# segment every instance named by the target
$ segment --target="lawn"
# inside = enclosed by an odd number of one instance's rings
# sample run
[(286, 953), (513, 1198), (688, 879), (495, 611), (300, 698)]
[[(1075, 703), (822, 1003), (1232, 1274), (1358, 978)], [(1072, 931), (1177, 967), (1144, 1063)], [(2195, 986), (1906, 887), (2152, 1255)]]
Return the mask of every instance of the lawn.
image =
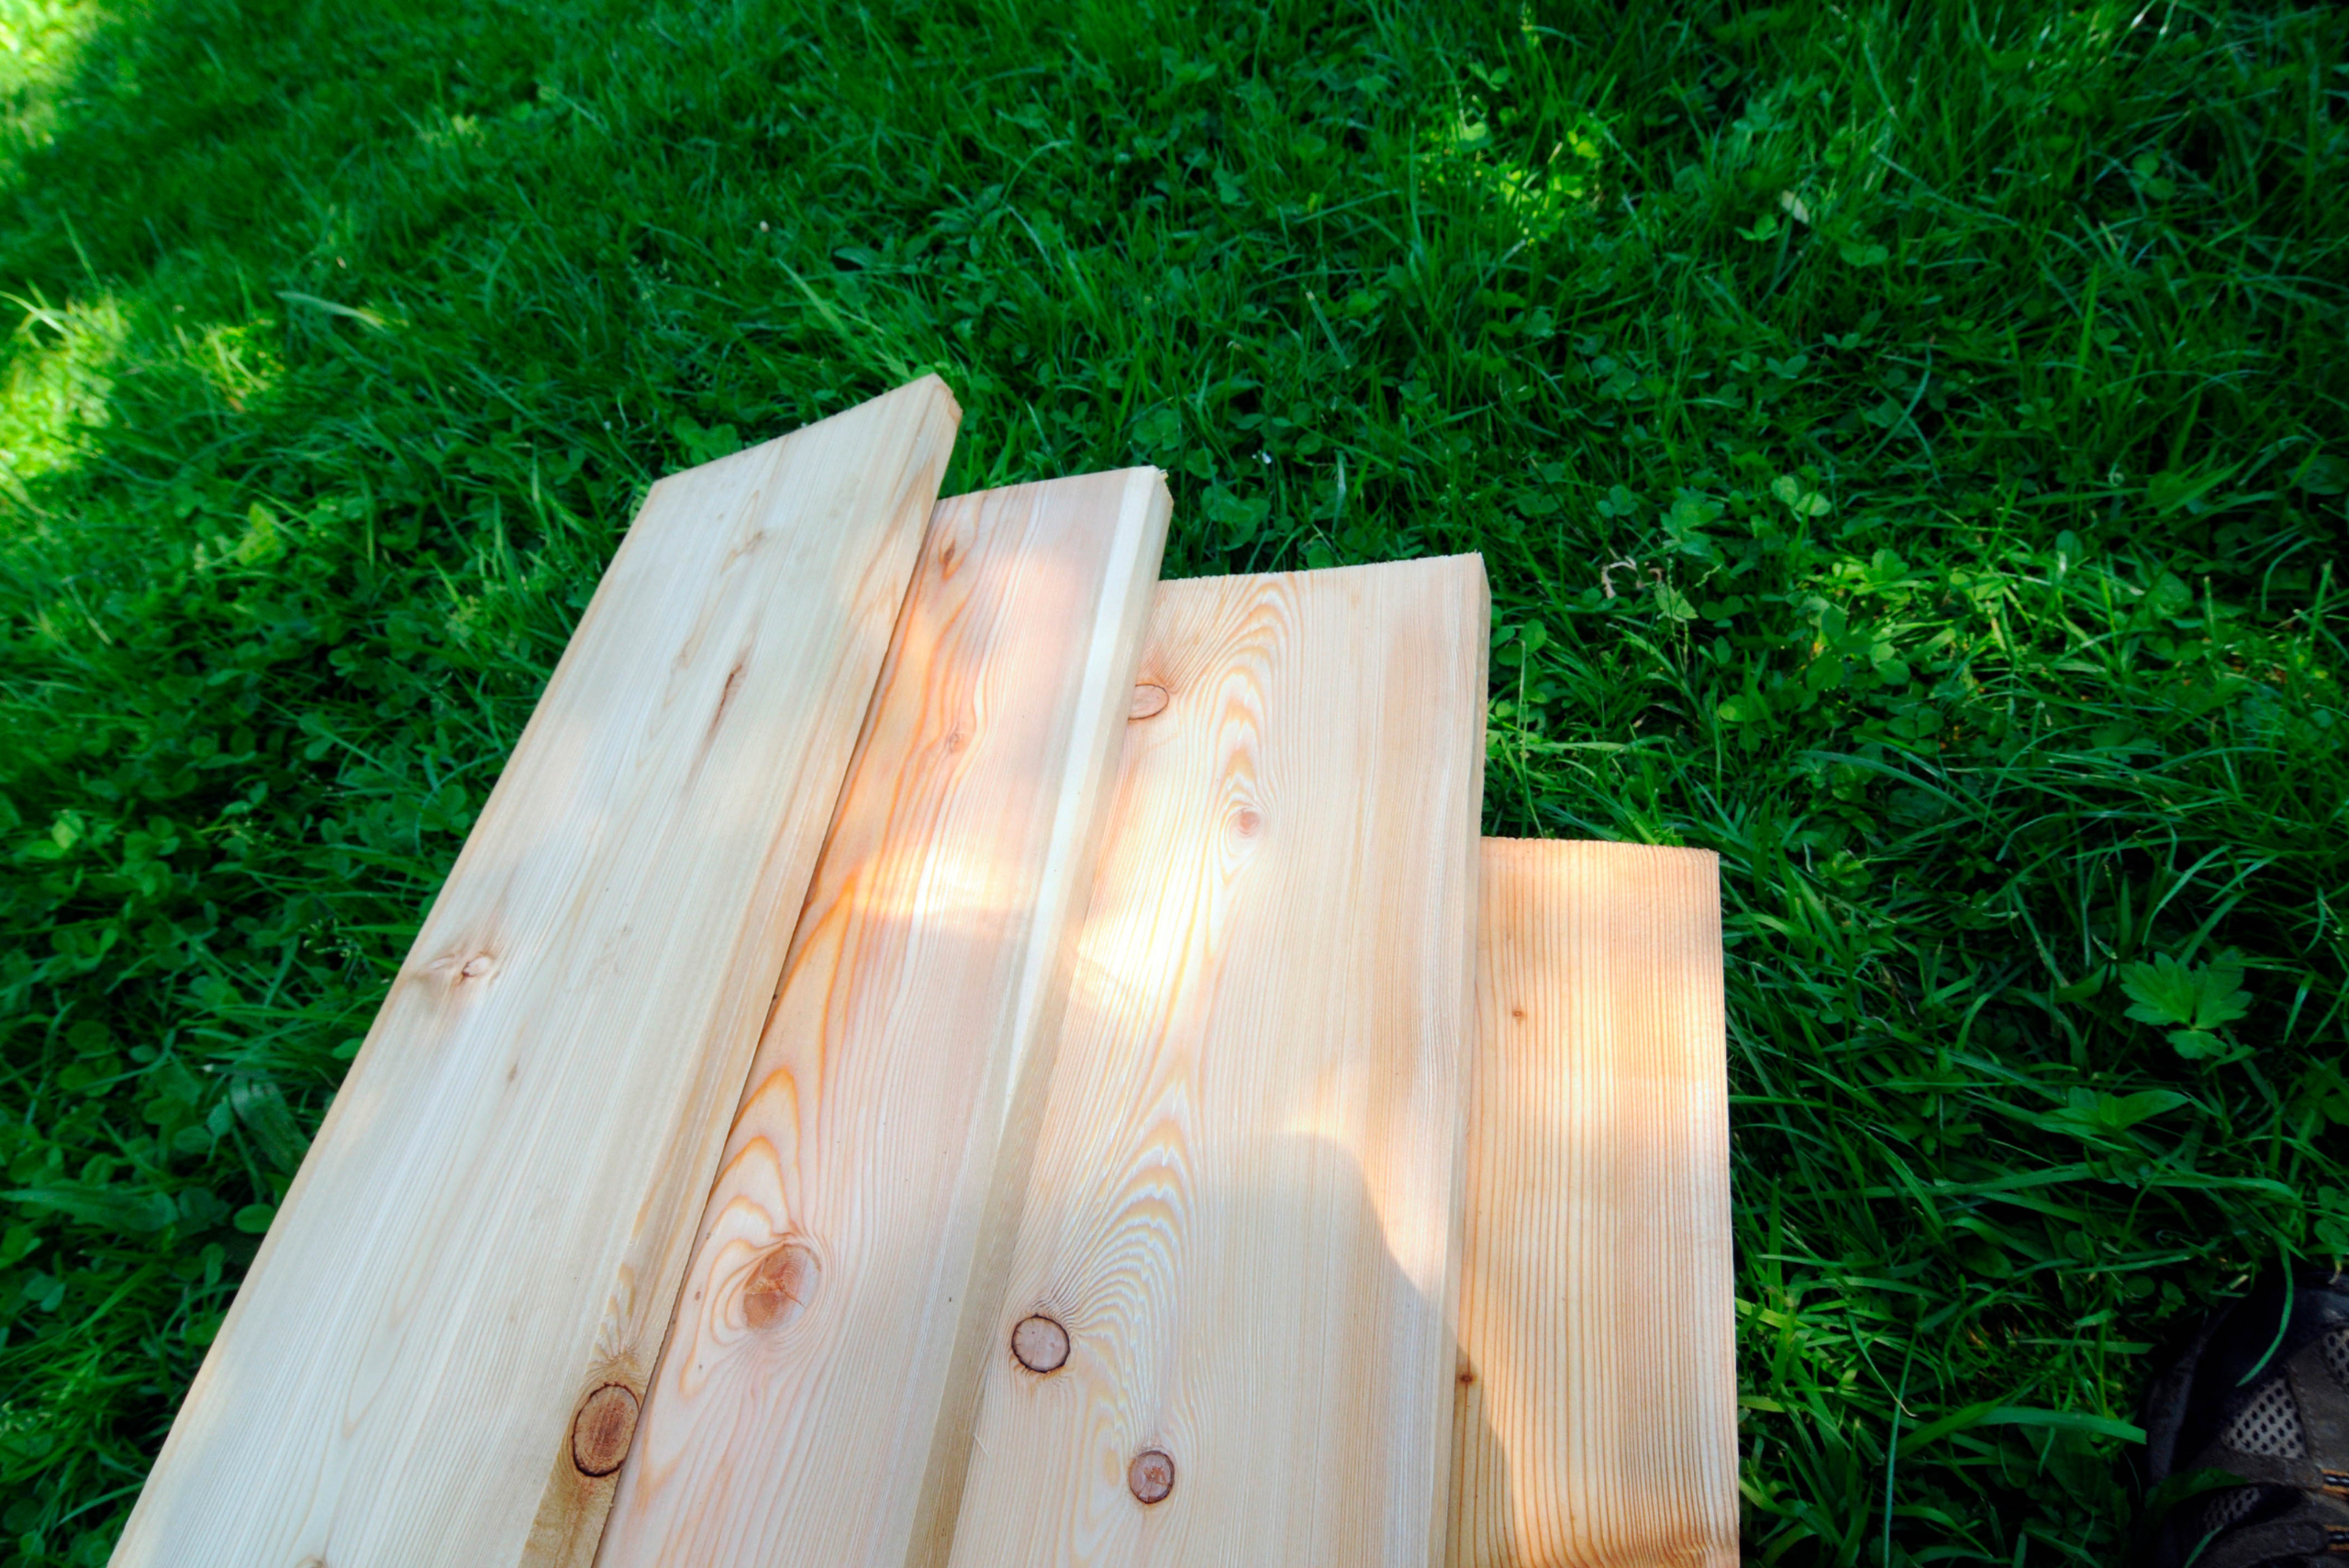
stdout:
[(1727, 916), (1745, 1528), (1751, 1555), (1785, 1564), (2110, 1562), (2143, 1517), (2126, 1469), (2153, 1349), (2275, 1261), (2349, 1252), (2342, 555), (2349, 461), (2349, 11), (2280, 5), (1475, 6), (767, 0), (0, 0), (0, 1521), (14, 1564), (97, 1564), (407, 941), (647, 484), (936, 369), (968, 410), (949, 490), (1142, 462), (1166, 468), (1176, 497), (1171, 576), (1483, 550), (1496, 598), (1487, 830), (1699, 845), (1720, 853)]

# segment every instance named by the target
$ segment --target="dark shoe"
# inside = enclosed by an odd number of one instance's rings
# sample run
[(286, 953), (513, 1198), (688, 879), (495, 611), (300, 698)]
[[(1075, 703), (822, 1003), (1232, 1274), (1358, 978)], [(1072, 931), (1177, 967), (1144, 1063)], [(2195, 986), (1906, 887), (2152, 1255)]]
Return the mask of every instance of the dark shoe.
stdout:
[(2349, 1563), (2349, 1274), (2303, 1272), (2272, 1274), (2245, 1297), (2204, 1324), (2175, 1365), (2155, 1380), (2145, 1399), (2146, 1471), (2153, 1485), (2199, 1471), (2223, 1471), (2242, 1481), (2178, 1501), (2161, 1522), (2147, 1562), (2157, 1568), (2341, 1568)]

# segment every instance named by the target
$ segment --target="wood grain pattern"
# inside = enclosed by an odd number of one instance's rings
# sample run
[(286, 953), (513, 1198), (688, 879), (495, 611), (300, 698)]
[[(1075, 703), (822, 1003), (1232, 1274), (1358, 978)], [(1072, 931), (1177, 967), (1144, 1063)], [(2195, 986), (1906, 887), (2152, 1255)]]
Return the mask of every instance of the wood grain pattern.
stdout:
[(1120, 747), (1168, 517), (1168, 495), (1154, 469), (1038, 484), (941, 502), (702, 1222), (700, 1240), (597, 1561), (605, 1568), (904, 1568), (921, 1524), (960, 1484), (973, 1400), (1000, 1281), (975, 1304), (973, 1274), (999, 1175), (1023, 1184), (1033, 1118), (1019, 1115), (1019, 1086), (1041, 1084)]
[(1484, 849), (1478, 1011), (1462, 1309), (1464, 1356), (1455, 1402), (1451, 1562), (1454, 1568), (1583, 1568), (1641, 1564), (1727, 1565), (1738, 1562), (1737, 1451), (1722, 961), (1717, 858), (1709, 851), (1603, 843), (1486, 840)]
[(960, 412), (933, 377), (787, 437), (660, 482), (638, 515), (428, 917), (183, 1407), (113, 1559), (122, 1568), (384, 1568), (559, 1560), (599, 1525), (758, 1032), (912, 572)]
[[(1442, 1548), (1467, 1055), (1488, 608), (1481, 561), (1458, 559), (1162, 585), (1138, 681), (1167, 699), (1131, 726), (994, 1344), (952, 1559), (961, 1568), (1264, 1563), (1424, 1568)], [(1048, 1316), (1070, 1340), (1065, 1364), (1039, 1375), (1010, 1352), (1016, 1324)]]

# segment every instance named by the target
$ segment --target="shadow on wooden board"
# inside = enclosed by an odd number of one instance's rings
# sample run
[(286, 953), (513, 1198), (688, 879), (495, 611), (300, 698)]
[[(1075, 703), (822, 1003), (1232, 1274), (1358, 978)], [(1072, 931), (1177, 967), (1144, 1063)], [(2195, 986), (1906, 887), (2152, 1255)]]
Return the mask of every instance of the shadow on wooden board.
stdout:
[(1143, 469), (1050, 481), (941, 501), (743, 1092), (670, 1335), (596, 1558), (602, 1568), (770, 1568), (785, 1562), (835, 1568), (903, 1568), (910, 1540), (942, 1510), (936, 1493), (960, 1474), (981, 1365), (992, 1344), (1001, 1268), (985, 1241), (1025, 1170), (1041, 1085), (1049, 1073), (1074, 920), (1082, 913), (1131, 701), (1135, 661), (1156, 582), (1170, 503), (1158, 472)]
[[(1442, 1314), (1441, 1286), (1386, 1246), (1292, 1249), (1283, 1297), (1329, 1305), (1309, 1323), (1280, 1311), (1255, 1317), (1247, 1299), (1229, 1299), (1187, 1322), (1148, 1307), (1153, 1284), (1197, 1271), (1198, 1239), (1221, 1234), (1230, 1248), (1297, 1236), (1386, 1237), (1386, 1224), (1357, 1153), (1339, 1139), (1302, 1130), (1253, 1142), (1245, 1182), (1191, 1178), (1174, 1165), (1100, 1173), (1121, 1223), (1118, 1246), (1076, 1245), (1040, 1289), (1008, 1300), (998, 1317), (989, 1388), (995, 1429), (1074, 1434), (1076, 1454), (1056, 1449), (1051, 1469), (1070, 1477), (1050, 1506), (996, 1509), (985, 1497), (965, 1496), (964, 1514), (998, 1521), (1007, 1510), (1024, 1520), (1013, 1561), (1063, 1568), (1228, 1562), (1427, 1563), (1437, 1541), (1397, 1532), (1429, 1516), (1395, 1506), (1399, 1493), (1431, 1499), (1440, 1527), (1450, 1465), (1441, 1443), (1398, 1440), (1390, 1424), (1362, 1419), (1348, 1370), (1390, 1363), (1402, 1318)], [(1065, 1331), (1066, 1362), (1046, 1372), (1030, 1370), (1015, 1349), (1020, 1324), (1041, 1317)], [(1148, 1502), (1135, 1492), (1137, 1460), (1163, 1455), (1164, 1495)], [(1033, 1480), (1018, 1466), (997, 1464), (970, 1477), (974, 1487)], [(1430, 1385), (1451, 1377), (1460, 1353), (1453, 1347), (1420, 1370)], [(1297, 1372), (1317, 1365), (1336, 1370), (1332, 1386), (1315, 1386)], [(1312, 1476), (1318, 1494), (1308, 1510), (1297, 1496), (1298, 1475)], [(1146, 1229), (1131, 1223), (1139, 1213), (1161, 1218)], [(1200, 1343), (1220, 1344), (1220, 1354), (1197, 1354)]]
[[(1458, 1263), (1488, 616), (1481, 561), (1464, 557), (1266, 576), (1163, 584), (1136, 681), (1161, 693), (1127, 738), (1116, 805), (1085, 921), (1058, 1062), (1025, 1195), (952, 1550), (956, 1567), (1151, 1563), (1162, 1568), (1247, 1562), (1423, 1568), (1442, 1547), (1455, 1345), (1449, 1308)], [(1030, 1315), (1052, 1319), (1066, 1360), (1041, 1372), (1007, 1354), (1013, 1327)]]

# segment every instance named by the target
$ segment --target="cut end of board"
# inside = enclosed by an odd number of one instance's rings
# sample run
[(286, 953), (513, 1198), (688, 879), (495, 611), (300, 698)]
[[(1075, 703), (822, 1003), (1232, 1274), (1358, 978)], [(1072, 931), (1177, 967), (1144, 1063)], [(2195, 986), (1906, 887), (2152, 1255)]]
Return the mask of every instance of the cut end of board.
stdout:
[(943, 418), (945, 439), (951, 443), (963, 413), (949, 384), (934, 373), (905, 384), (877, 396), (777, 436), (744, 445), (733, 452), (665, 473), (651, 487), (654, 492), (683, 487), (719, 475), (731, 467), (753, 468), (762, 462), (771, 462), (785, 443), (814, 438), (822, 440), (842, 422), (879, 418), (931, 421)]

